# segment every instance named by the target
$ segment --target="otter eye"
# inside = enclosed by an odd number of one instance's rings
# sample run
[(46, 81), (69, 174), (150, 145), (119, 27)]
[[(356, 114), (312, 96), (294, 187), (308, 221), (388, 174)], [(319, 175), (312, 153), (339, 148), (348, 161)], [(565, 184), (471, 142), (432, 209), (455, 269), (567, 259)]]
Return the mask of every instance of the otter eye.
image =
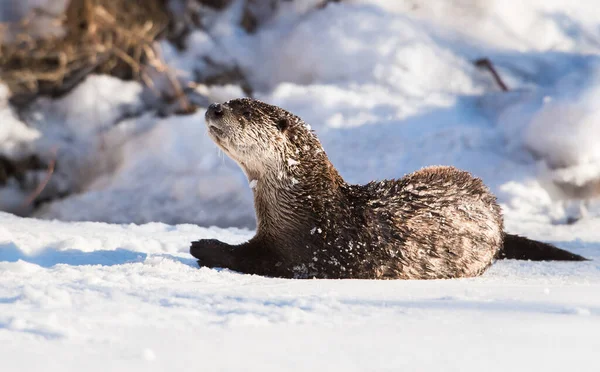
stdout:
[(286, 130), (288, 128), (289, 124), (289, 122), (287, 118), (281, 118), (277, 121), (276, 125), (278, 129), (282, 132)]
[(249, 119), (251, 116), (251, 112), (249, 111), (245, 111), (241, 114), (247, 119)]

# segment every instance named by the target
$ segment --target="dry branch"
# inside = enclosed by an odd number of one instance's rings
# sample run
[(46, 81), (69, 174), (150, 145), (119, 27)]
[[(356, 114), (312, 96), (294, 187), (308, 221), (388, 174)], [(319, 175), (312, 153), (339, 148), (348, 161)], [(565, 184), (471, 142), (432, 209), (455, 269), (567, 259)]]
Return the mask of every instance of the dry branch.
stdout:
[(477, 67), (485, 69), (489, 71), (492, 75), (495, 81), (500, 88), (500, 89), (505, 92), (510, 90), (501, 78), (491, 61), (487, 58), (483, 58), (476, 60), (474, 63)]
[(46, 175), (42, 181), (38, 184), (36, 188), (28, 197), (22, 205), (22, 209), (25, 209), (29, 207), (41, 193), (45, 188), (49, 182), (54, 172), (55, 167), (56, 163), (57, 151), (57, 147), (53, 147), (51, 151), (53, 155), (49, 163)]

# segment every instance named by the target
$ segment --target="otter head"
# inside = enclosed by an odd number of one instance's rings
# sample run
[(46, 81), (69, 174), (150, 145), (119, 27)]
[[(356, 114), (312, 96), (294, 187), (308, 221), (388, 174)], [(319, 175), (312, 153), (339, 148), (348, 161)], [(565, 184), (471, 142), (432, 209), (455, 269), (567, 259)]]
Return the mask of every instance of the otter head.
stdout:
[(222, 104), (217, 103), (211, 104), (205, 114), (206, 124), (211, 138), (223, 151), (240, 165), (250, 180), (258, 180), (270, 175), (274, 175), (280, 178), (292, 174), (291, 169), (300, 162), (307, 160), (312, 163), (324, 155), (321, 145), (316, 137), (300, 118), (283, 109), (257, 100), (243, 98), (229, 101)]
[(205, 115), (206, 123), (210, 136), (223, 151), (241, 166), (248, 178), (253, 189), (258, 226), (257, 236), (267, 235), (274, 239), (297, 239), (299, 229), (308, 235), (311, 228), (318, 225), (315, 219), (326, 216), (332, 205), (337, 205), (338, 186), (344, 184), (343, 180), (329, 161), (318, 139), (300, 118), (281, 108), (251, 99), (244, 98), (232, 100), (222, 104), (211, 104)]

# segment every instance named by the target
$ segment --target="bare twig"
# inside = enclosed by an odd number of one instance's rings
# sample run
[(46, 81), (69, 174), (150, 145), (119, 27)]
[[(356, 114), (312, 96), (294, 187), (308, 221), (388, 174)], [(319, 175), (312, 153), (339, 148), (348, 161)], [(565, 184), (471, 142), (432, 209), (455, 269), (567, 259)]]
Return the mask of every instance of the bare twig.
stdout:
[(491, 61), (487, 58), (482, 58), (477, 60), (473, 63), (478, 67), (480, 68), (487, 69), (491, 73), (495, 81), (502, 91), (506, 92), (510, 90), (500, 77)]
[(57, 153), (58, 148), (55, 145), (51, 150), (52, 156), (46, 173), (46, 177), (44, 179), (29, 196), (22, 205), (23, 210), (33, 203), (33, 202), (41, 193), (45, 188), (49, 182), (53, 174), (55, 168)]

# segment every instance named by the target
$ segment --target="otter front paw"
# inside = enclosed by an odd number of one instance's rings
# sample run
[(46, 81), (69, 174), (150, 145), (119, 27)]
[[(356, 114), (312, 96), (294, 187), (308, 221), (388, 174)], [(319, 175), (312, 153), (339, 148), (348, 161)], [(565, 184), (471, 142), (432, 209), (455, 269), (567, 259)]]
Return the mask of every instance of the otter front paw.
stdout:
[(203, 239), (191, 243), (190, 250), (191, 255), (198, 259), (198, 263), (201, 267), (203, 266), (212, 268), (216, 267), (227, 268), (233, 268), (233, 259), (231, 246), (216, 239)]

